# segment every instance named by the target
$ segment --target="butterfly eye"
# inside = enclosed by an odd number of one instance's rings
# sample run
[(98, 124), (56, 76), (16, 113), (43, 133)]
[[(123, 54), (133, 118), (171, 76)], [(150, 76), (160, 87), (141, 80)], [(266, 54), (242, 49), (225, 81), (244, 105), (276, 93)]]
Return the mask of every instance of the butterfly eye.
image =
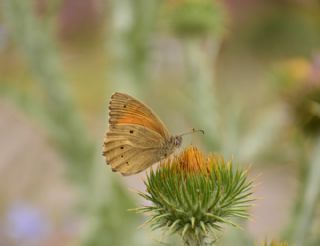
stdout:
[(123, 108), (126, 108), (128, 106), (124, 105)]
[(123, 158), (123, 155), (121, 155), (121, 158)]
[(124, 149), (123, 145), (122, 147), (121, 145), (120, 149)]
[(130, 132), (132, 135), (134, 131), (132, 130), (130, 130)]

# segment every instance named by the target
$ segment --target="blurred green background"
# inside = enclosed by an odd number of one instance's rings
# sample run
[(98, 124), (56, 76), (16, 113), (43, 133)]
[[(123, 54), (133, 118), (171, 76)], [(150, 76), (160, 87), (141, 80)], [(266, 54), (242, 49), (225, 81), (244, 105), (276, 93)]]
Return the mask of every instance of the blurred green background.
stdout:
[(320, 205), (319, 201), (320, 171), (320, 2), (315, 0), (227, 0), (221, 1), (199, 0), (28, 0), (0, 0), (0, 245), (164, 245), (181, 245), (174, 237), (168, 238), (160, 233), (137, 228), (144, 220), (143, 216), (126, 211), (143, 203), (132, 190), (143, 190), (145, 173), (125, 178), (110, 171), (101, 154), (104, 134), (107, 128), (107, 106), (110, 95), (115, 91), (125, 92), (144, 101), (158, 113), (174, 135), (193, 128), (205, 129), (205, 136), (196, 135), (184, 137), (184, 145), (194, 144), (206, 151), (219, 152), (227, 159), (233, 158), (238, 165), (251, 166), (249, 175), (256, 180), (255, 195), (258, 199), (251, 210), (252, 220), (242, 222), (244, 230), (226, 228), (221, 237), (221, 245), (232, 246), (253, 245), (267, 238), (284, 239), (297, 246), (320, 246)]

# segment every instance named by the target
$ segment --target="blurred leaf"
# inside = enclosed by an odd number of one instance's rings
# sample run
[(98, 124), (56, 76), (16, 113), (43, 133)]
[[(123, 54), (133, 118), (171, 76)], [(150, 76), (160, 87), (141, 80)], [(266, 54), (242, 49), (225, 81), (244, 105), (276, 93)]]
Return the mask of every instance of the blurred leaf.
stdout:
[(12, 35), (22, 51), (25, 55), (27, 62), (40, 85), (44, 96), (41, 104), (46, 117), (46, 123), (49, 127), (50, 133), (60, 150), (68, 161), (69, 167), (69, 174), (75, 179), (88, 184), (90, 177), (90, 168), (94, 153), (94, 147), (90, 141), (81, 119), (77, 112), (67, 83), (64, 78), (56, 46), (52, 26), (47, 23), (43, 24), (34, 14), (33, 5), (28, 2), (14, 1), (4, 1), (4, 15), (9, 26)]
[[(103, 174), (102, 179), (110, 181), (110, 185), (103, 190), (103, 194), (96, 191), (103, 187), (96, 187), (93, 185), (97, 176), (93, 171), (96, 165), (101, 165), (101, 163), (96, 163), (96, 146), (89, 138), (87, 131), (76, 107), (68, 84), (65, 80), (55, 41), (53, 29), (51, 25), (42, 23), (40, 19), (35, 15), (33, 7), (30, 2), (24, 1), (9, 0), (4, 2), (4, 14), (10, 27), (10, 30), (17, 43), (24, 54), (29, 65), (38, 81), (43, 93), (43, 102), (39, 103), (42, 107), (43, 113), (46, 116), (45, 123), (59, 149), (67, 161), (69, 174), (79, 187), (82, 192), (81, 206), (90, 210), (88, 211), (93, 218), (88, 225), (92, 234), (89, 235), (87, 240), (90, 245), (111, 245), (105, 242), (115, 242), (119, 245), (128, 245), (132, 240), (133, 235), (136, 235), (135, 230), (137, 216), (127, 214), (126, 209), (133, 206), (132, 199), (123, 188), (118, 179), (112, 178), (107, 178), (108, 173), (99, 172)], [(132, 237), (123, 237), (122, 231), (127, 235), (131, 233)]]

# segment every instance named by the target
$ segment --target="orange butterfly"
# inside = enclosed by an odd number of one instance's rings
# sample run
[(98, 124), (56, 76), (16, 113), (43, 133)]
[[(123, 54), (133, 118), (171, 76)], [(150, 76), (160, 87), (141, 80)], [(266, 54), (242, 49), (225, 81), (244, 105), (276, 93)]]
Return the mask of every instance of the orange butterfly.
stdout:
[[(127, 94), (116, 92), (111, 97), (109, 105), (109, 130), (106, 134), (103, 147), (103, 156), (105, 156), (107, 163), (111, 165), (113, 171), (118, 171), (123, 175), (131, 175), (142, 171), (159, 161), (166, 158), (173, 153), (175, 149), (181, 146), (182, 140), (182, 136), (186, 133), (175, 136), (171, 136), (163, 123), (150, 108), (141, 102)], [(191, 131), (196, 133), (196, 130)]]

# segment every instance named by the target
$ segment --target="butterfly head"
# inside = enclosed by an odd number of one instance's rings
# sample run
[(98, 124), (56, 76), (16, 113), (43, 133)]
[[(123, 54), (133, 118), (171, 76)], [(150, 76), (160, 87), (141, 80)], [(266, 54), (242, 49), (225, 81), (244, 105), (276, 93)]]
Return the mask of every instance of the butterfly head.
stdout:
[(175, 148), (179, 148), (181, 146), (182, 142), (182, 136), (180, 135), (176, 135), (178, 136), (174, 136), (172, 142), (173, 140), (173, 144)]

